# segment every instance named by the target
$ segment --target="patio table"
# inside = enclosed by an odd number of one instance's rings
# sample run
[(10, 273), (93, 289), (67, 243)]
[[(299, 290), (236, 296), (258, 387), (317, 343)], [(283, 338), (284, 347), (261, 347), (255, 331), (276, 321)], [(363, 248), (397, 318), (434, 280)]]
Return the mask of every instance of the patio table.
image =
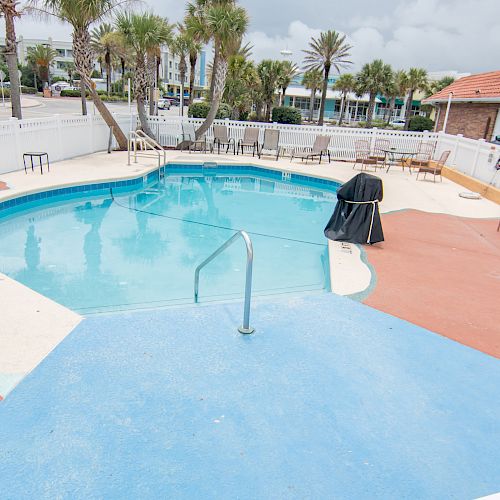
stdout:
[(410, 166), (407, 162), (413, 158), (419, 153), (415, 150), (410, 150), (402, 148), (381, 148), (385, 155), (385, 165), (387, 165), (387, 169), (386, 172), (388, 172), (391, 166), (395, 165), (400, 164), (404, 170), (407, 165), (411, 176), (411, 170)]

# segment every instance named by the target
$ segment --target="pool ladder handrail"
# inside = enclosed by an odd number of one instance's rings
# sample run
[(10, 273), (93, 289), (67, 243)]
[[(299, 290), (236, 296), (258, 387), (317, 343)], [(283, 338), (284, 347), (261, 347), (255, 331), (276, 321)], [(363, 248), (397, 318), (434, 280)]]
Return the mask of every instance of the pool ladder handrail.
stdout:
[[(134, 157), (134, 163), (137, 163), (137, 156), (152, 157), (152, 154), (147, 153), (148, 150), (152, 151), (154, 155), (158, 158), (158, 167), (161, 167), (161, 161), (163, 158), (163, 165), (166, 165), (166, 154), (165, 150), (157, 141), (150, 137), (141, 130), (140, 129), (135, 131), (130, 131), (128, 142), (128, 165), (130, 165), (131, 152), (133, 151)], [(139, 151), (146, 151), (143, 153), (138, 153), (138, 144), (141, 148)]]
[(242, 230), (239, 230), (216, 250), (196, 268), (195, 272), (194, 287), (194, 302), (198, 304), (199, 286), (199, 278), (200, 270), (213, 260), (226, 249), (231, 245), (240, 237), (244, 240), (246, 247), (247, 254), (246, 273), (245, 288), (244, 309), (243, 322), (242, 326), (238, 327), (238, 331), (243, 334), (250, 334), (254, 332), (254, 328), (249, 325), (251, 296), (253, 261), (253, 246), (249, 234)]

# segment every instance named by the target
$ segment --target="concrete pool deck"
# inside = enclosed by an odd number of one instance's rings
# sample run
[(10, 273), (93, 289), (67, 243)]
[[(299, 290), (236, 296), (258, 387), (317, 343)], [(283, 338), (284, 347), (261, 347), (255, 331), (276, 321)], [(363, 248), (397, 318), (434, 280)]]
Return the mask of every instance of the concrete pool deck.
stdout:
[(252, 319), (257, 333), (245, 337), (236, 332), (242, 311), (239, 303), (104, 315), (85, 319), (0, 405), (0, 472), (3, 499), (102, 498), (250, 499), (301, 498), (391, 499), (412, 498), (438, 499), (475, 498), (500, 491), (499, 463), (500, 365), (496, 359), (354, 301), (330, 294), (280, 300), (255, 300)]

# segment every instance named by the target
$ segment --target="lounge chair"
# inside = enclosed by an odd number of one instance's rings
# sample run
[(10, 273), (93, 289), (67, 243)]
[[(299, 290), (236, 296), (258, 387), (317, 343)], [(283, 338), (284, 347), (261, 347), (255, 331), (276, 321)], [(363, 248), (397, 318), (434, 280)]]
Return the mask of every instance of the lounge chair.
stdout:
[[(258, 152), (259, 160), (263, 154), (269, 154), (274, 156), (274, 152), (276, 152), (276, 161), (278, 160), (280, 152), (279, 141), (280, 131), (275, 129), (264, 129), (264, 140)], [(270, 153), (264, 153), (264, 151), (268, 151)]]
[(383, 168), (386, 164), (386, 158), (387, 154), (386, 152), (390, 147), (390, 140), (386, 139), (376, 139), (373, 149), (373, 153), (370, 156), (370, 158), (375, 159), (378, 167), (379, 165)]
[(255, 156), (256, 151), (258, 154), (259, 142), (258, 144), (259, 136), (259, 128), (253, 127), (245, 127), (243, 139), (239, 139), (237, 145), (237, 149), (238, 155), (240, 150), (242, 155), (244, 152), (244, 147), (252, 147), (252, 155)]
[(207, 142), (205, 134), (201, 138), (196, 139), (196, 132), (195, 128), (193, 124), (186, 124), (182, 123), (182, 137), (181, 150), (184, 150), (184, 143), (187, 142), (187, 148), (189, 152), (198, 150), (207, 153)]
[(422, 173), (424, 174), (424, 181), (427, 174), (433, 174), (433, 181), (436, 182), (436, 176), (440, 176), (440, 181), (442, 181), (442, 169), (446, 162), (451, 152), (452, 151), (446, 150), (441, 155), (440, 159), (436, 162), (429, 162), (429, 165), (425, 166), (420, 166), (417, 175), (416, 179), (418, 180), (418, 176)]
[(353, 169), (355, 169), (357, 165), (361, 165), (360, 171), (368, 170), (368, 166), (372, 166), (376, 172), (377, 164), (377, 159), (370, 155), (370, 146), (368, 140), (356, 140), (355, 143), (355, 161), (353, 165)]
[(213, 153), (216, 145), (218, 150), (218, 154), (220, 154), (220, 146), (226, 146), (226, 153), (228, 153), (230, 147), (232, 146), (234, 156), (236, 153), (236, 147), (234, 138), (228, 138), (228, 128), (224, 125), (214, 125), (213, 128), (214, 137), (213, 144), (211, 149)]
[(331, 159), (330, 154), (328, 147), (332, 136), (324, 135), (317, 135), (312, 148), (305, 148), (301, 150), (294, 150), (291, 157), (291, 162), (295, 158), (299, 158), (303, 161), (305, 158), (306, 162), (310, 159), (319, 158), (319, 164), (321, 164), (322, 156), (328, 156), (328, 160), (330, 164)]

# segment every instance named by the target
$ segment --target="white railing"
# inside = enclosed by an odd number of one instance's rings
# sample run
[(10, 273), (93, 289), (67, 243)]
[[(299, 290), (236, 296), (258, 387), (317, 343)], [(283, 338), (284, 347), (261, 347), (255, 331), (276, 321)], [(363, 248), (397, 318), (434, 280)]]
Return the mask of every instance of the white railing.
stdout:
[[(0, 122), (0, 173), (4, 173), (23, 169), (23, 153), (30, 151), (40, 151), (47, 152), (51, 162), (58, 161), (92, 153), (107, 150), (109, 141), (109, 128), (99, 115), (80, 116), (76, 115), (56, 115), (52, 117), (18, 120), (14, 118)], [(114, 115), (121, 129), (127, 134), (131, 126), (135, 129), (135, 118), (128, 115)], [(113, 146), (117, 145), (113, 141)]]

